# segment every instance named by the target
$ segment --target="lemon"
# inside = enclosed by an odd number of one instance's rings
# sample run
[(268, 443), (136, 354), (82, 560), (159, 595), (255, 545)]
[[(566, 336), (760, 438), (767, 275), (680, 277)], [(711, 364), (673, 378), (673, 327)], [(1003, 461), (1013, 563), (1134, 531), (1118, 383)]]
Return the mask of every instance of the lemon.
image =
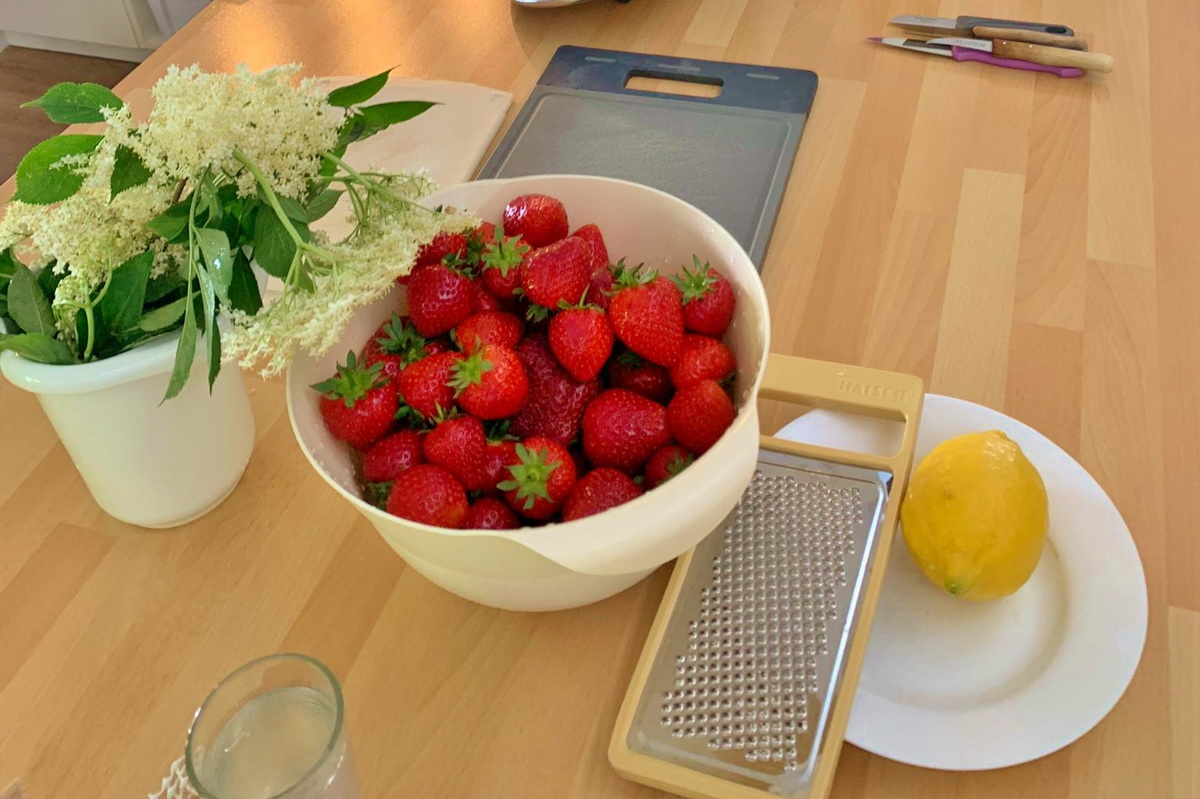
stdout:
[(1018, 445), (1001, 432), (996, 430), (959, 436), (940, 443), (922, 460), (912, 476), (901, 511), (903, 534), (910, 553), (927, 578), (940, 588), (967, 600), (990, 601), (1014, 593), (1029, 579), (1041, 556), (1048, 526), (1048, 499), (1042, 478)]

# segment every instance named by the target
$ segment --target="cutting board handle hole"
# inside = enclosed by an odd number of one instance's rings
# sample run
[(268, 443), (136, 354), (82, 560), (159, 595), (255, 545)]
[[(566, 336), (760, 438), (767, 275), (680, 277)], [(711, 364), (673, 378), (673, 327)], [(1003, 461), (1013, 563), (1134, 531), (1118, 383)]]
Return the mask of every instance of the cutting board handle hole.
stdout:
[(691, 75), (639, 69), (629, 71), (624, 85), (627, 89), (709, 99), (720, 97), (724, 83), (722, 79), (700, 75)]

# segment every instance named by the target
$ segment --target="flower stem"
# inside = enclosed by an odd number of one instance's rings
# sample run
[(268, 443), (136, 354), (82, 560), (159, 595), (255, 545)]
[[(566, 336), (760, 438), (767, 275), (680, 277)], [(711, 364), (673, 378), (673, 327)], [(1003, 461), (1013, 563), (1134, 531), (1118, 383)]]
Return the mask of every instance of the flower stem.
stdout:
[(283, 209), (276, 194), (259, 168), (243, 154), (235, 148), (232, 156), (250, 172), (263, 192), (269, 204), (298, 250), (309, 252), (327, 261), (335, 261), (336, 257), (321, 248), (304, 241)]

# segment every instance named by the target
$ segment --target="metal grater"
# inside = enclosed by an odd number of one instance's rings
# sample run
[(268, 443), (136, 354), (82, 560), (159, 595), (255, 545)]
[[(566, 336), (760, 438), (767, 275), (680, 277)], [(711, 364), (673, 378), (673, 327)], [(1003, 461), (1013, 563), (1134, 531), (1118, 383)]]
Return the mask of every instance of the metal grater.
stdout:
[[(772, 355), (761, 395), (883, 415), (891, 411), (906, 424), (903, 448), (892, 458), (841, 452), (764, 438), (757, 471), (737, 506), (714, 532), (678, 562), (618, 720), (609, 756), (626, 777), (689, 796), (730, 798), (760, 796), (823, 797), (828, 791), (865, 647), (865, 636), (882, 574), (895, 524), (896, 507), (911, 460), (922, 388), (916, 378)], [(897, 385), (905, 386), (862, 403), (836, 395), (848, 387)], [(795, 391), (796, 378), (817, 375), (812, 391)]]

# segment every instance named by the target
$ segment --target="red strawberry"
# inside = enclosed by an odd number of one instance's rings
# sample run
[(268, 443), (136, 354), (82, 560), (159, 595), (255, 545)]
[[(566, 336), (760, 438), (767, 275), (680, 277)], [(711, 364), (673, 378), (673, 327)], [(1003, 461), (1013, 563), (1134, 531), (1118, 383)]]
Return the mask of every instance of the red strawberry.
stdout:
[(475, 306), (476, 312), (483, 311), (495, 311), (503, 309), (503, 305), (500, 299), (488, 291), (482, 282), (476, 281), (474, 285), (476, 297), (475, 300)]
[(520, 287), (520, 268), (531, 248), (517, 236), (502, 236), (501, 240), (486, 246), (481, 256), (481, 279), (488, 292), (502, 300), (510, 299), (516, 295)]
[(542, 247), (564, 238), (568, 235), (569, 227), (566, 211), (562, 203), (554, 198), (539, 194), (530, 194), (517, 197), (508, 203), (503, 212), (502, 225), (505, 232), (511, 235), (519, 235), (531, 246), (535, 248)]
[(472, 415), (485, 420), (499, 419), (515, 415), (526, 405), (530, 389), (528, 379), (521, 361), (512, 349), (496, 345), (484, 345), (482, 349), (475, 351), (455, 364), (450, 384), (455, 390), (459, 406)]
[(462, 525), (464, 529), (487, 530), (519, 529), (520, 521), (507, 504), (500, 500), (492, 497), (482, 497), (472, 504)]
[(483, 469), (487, 443), (482, 422), (472, 416), (454, 416), (440, 420), (434, 428), (425, 435), (422, 447), (425, 458), (428, 462), (446, 469), (470, 492), (484, 487), (485, 479)]
[(420, 523), (445, 528), (456, 529), (462, 526), (468, 511), (467, 495), (463, 487), (447, 470), (434, 465), (422, 464), (410, 468), (397, 477), (387, 501), (386, 508), (388, 513)]
[(586, 295), (585, 302), (595, 305), (607, 310), (611, 301), (615, 280), (613, 270), (606, 265), (595, 270), (591, 275)]
[(454, 337), (464, 353), (471, 353), (481, 345), (491, 344), (513, 349), (520, 341), (524, 332), (524, 321), (515, 315), (499, 311), (492, 310), (475, 313), (460, 323), (454, 332)]
[(570, 235), (582, 239), (590, 245), (589, 252), (589, 270), (594, 273), (598, 270), (606, 268), (609, 262), (609, 254), (600, 230), (596, 224), (588, 224), (582, 226)]
[(527, 518), (544, 521), (557, 513), (576, 481), (576, 471), (574, 462), (570, 454), (562, 444), (544, 437), (530, 437), (515, 447), (515, 457), (506, 467), (511, 477), (499, 483), (498, 488), (505, 493), (505, 499), (513, 509)]
[(591, 274), (587, 264), (587, 246), (582, 239), (570, 237), (533, 251), (526, 258), (520, 270), (521, 287), (526, 297), (530, 302), (551, 310), (557, 310), (561, 303), (575, 303), (580, 301), (588, 288)]
[(679, 390), (668, 406), (667, 419), (671, 435), (686, 448), (701, 455), (710, 448), (733, 422), (736, 412), (728, 396), (719, 384), (712, 380), (700, 380)]
[(693, 256), (694, 270), (689, 270), (685, 267), (680, 275), (675, 276), (674, 280), (682, 294), (684, 324), (688, 330), (715, 337), (722, 336), (730, 324), (735, 304), (735, 298), (731, 285), (723, 275), (707, 263), (701, 263), (697, 256)]
[(448, 332), (474, 311), (476, 303), (475, 289), (469, 277), (446, 264), (434, 263), (416, 267), (410, 275), (408, 286), (408, 303), (411, 320), (419, 333), (426, 337), (435, 337)]
[(680, 292), (673, 283), (652, 271), (644, 273), (640, 267), (618, 269), (615, 288), (608, 310), (610, 322), (617, 337), (631, 350), (647, 360), (668, 367), (674, 366), (678, 362), (682, 346), (684, 330)]
[(637, 394), (623, 389), (607, 389), (586, 408), (582, 422), (584, 451), (592, 465), (614, 467), (631, 474), (639, 470), (656, 450), (670, 442), (670, 435), (667, 426), (667, 411), (663, 406)]
[(477, 270), (481, 263), (482, 255), (487, 246), (495, 241), (496, 226), (489, 222), (482, 222), (466, 236), (466, 253), (464, 257), (467, 265), (473, 270)]
[(548, 340), (552, 351), (558, 360), (576, 380), (583, 382), (594, 379), (605, 365), (613, 349), (613, 336), (611, 328), (603, 311), (593, 306), (575, 306), (561, 311), (553, 316), (549, 323)]
[(383, 376), (394, 380), (406, 366), (426, 356), (426, 340), (418, 333), (413, 325), (393, 312), (389, 320), (379, 327), (360, 353), (360, 360), (366, 367), (381, 362)]
[(424, 348), (426, 357), (443, 353), (454, 352), (455, 348), (447, 339), (436, 339), (428, 342)]
[(395, 388), (383, 377), (381, 363), (366, 368), (358, 362), (354, 352), (349, 352), (344, 365), (338, 364), (335, 376), (311, 387), (322, 394), (319, 403), (320, 411), (327, 428), (333, 436), (363, 451), (391, 429), (398, 406)]
[(467, 236), (460, 232), (447, 232), (443, 231), (436, 234), (431, 241), (421, 247), (418, 251), (415, 261), (415, 266), (440, 263), (448, 256), (453, 256), (460, 259), (465, 256), (467, 247)]
[(363, 480), (372, 483), (382, 483), (392, 481), (403, 471), (415, 465), (425, 462), (422, 449), (422, 434), (412, 430), (401, 430), (376, 442), (366, 453), (363, 462)]
[(689, 466), (694, 460), (694, 455), (683, 447), (675, 444), (669, 444), (656, 451), (651, 457), (647, 464), (645, 471), (646, 485), (650, 488), (654, 488), (675, 476)]
[(586, 474), (576, 482), (564, 506), (562, 518), (564, 522), (594, 515), (632, 500), (643, 494), (643, 490), (628, 475), (616, 469), (604, 467), (599, 467)]
[(398, 389), (401, 400), (422, 418), (426, 420), (436, 417), (440, 412), (454, 408), (454, 388), (449, 384), (455, 365), (463, 358), (459, 353), (447, 352), (428, 356), (412, 364), (403, 371), (399, 379)]
[(662, 404), (666, 403), (672, 393), (672, 386), (668, 370), (661, 366), (648, 362), (632, 352), (625, 351), (610, 361), (608, 368), (608, 379), (611, 387), (627, 389)]
[(531, 336), (520, 343), (516, 351), (526, 370), (530, 384), (530, 398), (524, 409), (512, 420), (511, 429), (514, 434), (522, 436), (545, 436), (566, 445), (577, 437), (585, 408), (600, 392), (599, 380), (578, 382), (557, 362), (544, 338)]
[(711, 379), (720, 383), (732, 378), (736, 370), (736, 360), (732, 351), (718, 339), (692, 334), (686, 334), (679, 362), (670, 371), (671, 381), (677, 389), (702, 379)]
[(489, 441), (486, 446), (482, 469), (485, 476), (484, 484), (480, 489), (487, 493), (493, 493), (497, 491), (496, 485), (510, 476), (505, 467), (516, 459), (515, 448), (517, 443), (509, 439), (502, 441)]

